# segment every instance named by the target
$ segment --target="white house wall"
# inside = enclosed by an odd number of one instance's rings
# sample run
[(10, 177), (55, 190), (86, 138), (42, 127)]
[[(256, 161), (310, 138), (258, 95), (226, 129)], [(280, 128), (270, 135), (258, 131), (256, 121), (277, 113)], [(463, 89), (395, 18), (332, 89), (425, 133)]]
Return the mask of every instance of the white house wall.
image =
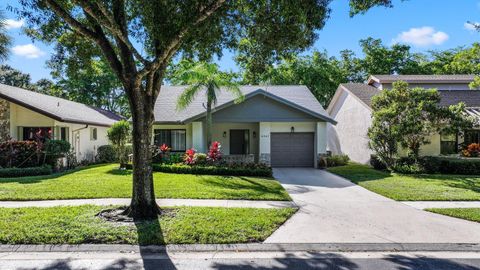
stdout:
[(327, 130), (328, 136), (328, 150), (332, 152), (332, 154), (345, 154), (349, 156), (351, 160), (361, 163), (368, 163), (372, 152), (368, 146), (369, 140), (367, 135), (368, 129), (372, 123), (371, 116), (371, 111), (356, 98), (346, 91), (342, 91), (335, 105), (332, 109), (330, 114), (337, 122), (336, 126), (328, 124)]
[[(18, 105), (10, 102), (10, 136), (14, 139), (21, 140), (18, 133), (18, 127), (67, 127), (69, 131), (68, 140), (76, 154), (76, 157), (78, 161), (86, 160), (93, 161), (99, 146), (108, 144), (107, 131), (108, 127), (96, 126), (89, 125), (87, 129), (85, 124), (74, 124), (57, 121), (51, 118)], [(90, 128), (97, 128), (97, 140), (91, 140), (90, 135)]]

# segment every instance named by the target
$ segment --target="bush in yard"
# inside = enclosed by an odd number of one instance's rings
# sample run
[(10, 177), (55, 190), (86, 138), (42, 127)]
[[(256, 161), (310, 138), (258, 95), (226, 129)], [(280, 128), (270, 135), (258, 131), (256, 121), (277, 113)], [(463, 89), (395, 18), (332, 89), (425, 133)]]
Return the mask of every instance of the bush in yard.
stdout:
[(469, 145), (462, 151), (462, 155), (466, 157), (478, 157), (480, 154), (480, 144), (476, 143), (473, 143)]
[(350, 160), (348, 156), (349, 155), (331, 155), (333, 156), (328, 156), (326, 157), (326, 161), (327, 167), (343, 166), (348, 164), (349, 160)]
[(256, 164), (232, 165), (216, 166), (212, 165), (208, 166), (194, 165), (194, 166), (183, 164), (153, 164), (153, 171), (159, 172), (185, 174), (213, 175), (236, 176), (247, 176), (272, 177), (272, 169), (266, 165)]
[(41, 165), (43, 162), (43, 155), (40, 150), (40, 146), (37, 142), (33, 141), (12, 141), (8, 141), (0, 143), (0, 167), (6, 168), (15, 167), (35, 167)]
[(47, 175), (52, 174), (52, 169), (49, 165), (45, 165), (43, 166), (36, 167), (18, 168), (10, 168), (0, 169), (0, 178), (6, 178), (23, 177), (30, 176)]
[(46, 163), (56, 168), (57, 166), (57, 160), (60, 158), (65, 157), (70, 150), (71, 146), (69, 142), (62, 140), (47, 140), (44, 144), (43, 146), (46, 157)]
[(116, 153), (113, 146), (111, 145), (103, 145), (99, 147), (98, 146), (96, 160), (99, 163), (110, 163), (117, 162)]
[(195, 153), (194, 156), (194, 164), (197, 165), (205, 165), (207, 162), (207, 155), (203, 153)]
[(371, 155), (370, 160), (370, 164), (374, 169), (379, 170), (386, 170), (387, 168), (386, 164), (381, 160), (379, 159), (377, 155)]
[(449, 157), (424, 157), (421, 164), (425, 172), (432, 173), (452, 174), (469, 175), (480, 175), (480, 159), (461, 158)]
[(124, 120), (114, 123), (111, 128), (108, 129), (107, 134), (108, 138), (114, 147), (121, 168), (124, 168), (127, 162), (126, 145), (129, 139), (130, 135), (130, 125), (127, 121)]

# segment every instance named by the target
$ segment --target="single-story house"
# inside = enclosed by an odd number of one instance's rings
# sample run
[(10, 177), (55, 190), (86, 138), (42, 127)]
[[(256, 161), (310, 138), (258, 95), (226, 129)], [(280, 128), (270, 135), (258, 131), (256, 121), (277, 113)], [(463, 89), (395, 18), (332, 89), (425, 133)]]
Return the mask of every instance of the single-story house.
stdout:
[[(213, 111), (213, 140), (221, 143), (225, 159), (238, 162), (258, 162), (270, 165), (274, 167), (316, 167), (318, 157), (326, 154), (327, 142), (327, 122), (333, 125), (337, 122), (331, 118), (306, 86), (290, 85), (292, 86), (240, 86), (241, 90), (245, 97), (244, 103), (234, 104), (234, 98), (228, 91), (219, 91), (217, 104)], [(181, 93), (185, 90), (186, 86), (162, 86), (159, 96), (155, 105), (155, 118), (153, 140), (156, 145), (166, 144), (170, 146), (173, 152), (183, 152), (187, 149), (193, 148), (200, 152), (208, 151), (206, 140), (205, 118), (206, 114), (206, 99), (205, 94), (199, 93), (188, 107), (180, 111), (176, 109), (177, 100)]]
[[(371, 105), (372, 97), (383, 91), (391, 89), (393, 82), (400, 80), (407, 82), (410, 87), (436, 88), (441, 96), (441, 106), (453, 105), (463, 101), (466, 105), (466, 113), (480, 119), (480, 90), (469, 90), (469, 83), (474, 80), (474, 75), (371, 75), (366, 83), (350, 83), (340, 84), (333, 98), (326, 110), (337, 123), (337, 125), (328, 125), (328, 150), (335, 154), (347, 154), (354, 161), (362, 163), (368, 163), (373, 152), (369, 149), (367, 132), (372, 123), (372, 112)], [(448, 155), (457, 153), (457, 145), (463, 142), (467, 144), (472, 143), (478, 143), (480, 139), (480, 129), (465, 131), (465, 137), (436, 134), (430, 138), (431, 143), (421, 148), (421, 155)]]
[(114, 123), (122, 118), (112, 112), (56, 97), (46, 95), (23, 89), (2, 84), (0, 84), (0, 141), (11, 139), (18, 140), (36, 140), (55, 139), (69, 141), (78, 161), (87, 160), (92, 161), (96, 155), (96, 151), (99, 146), (108, 144), (107, 129)]

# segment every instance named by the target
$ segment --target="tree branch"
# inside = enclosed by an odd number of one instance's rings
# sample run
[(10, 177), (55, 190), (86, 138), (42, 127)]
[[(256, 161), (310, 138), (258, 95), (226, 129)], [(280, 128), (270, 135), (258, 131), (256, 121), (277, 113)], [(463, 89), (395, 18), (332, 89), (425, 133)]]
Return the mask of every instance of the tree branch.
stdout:
[[(118, 25), (115, 16), (112, 15), (104, 4), (99, 1), (92, 2), (87, 0), (74, 0), (77, 4), (81, 6), (83, 10), (95, 19), (101, 25), (105, 27), (120, 41), (131, 51), (137, 60), (146, 65), (148, 62), (138, 51), (133, 45), (129, 39), (127, 29), (122, 26)], [(113, 2), (116, 4), (122, 4), (117, 1)]]
[(169, 60), (180, 46), (185, 36), (191, 29), (207, 19), (224, 4), (227, 0), (218, 0), (214, 3), (208, 7), (201, 6), (198, 11), (199, 14), (195, 21), (181, 29), (175, 38), (172, 39), (166, 49), (149, 64), (144, 67), (139, 73), (139, 76), (143, 77), (151, 71), (159, 69), (163, 63)]

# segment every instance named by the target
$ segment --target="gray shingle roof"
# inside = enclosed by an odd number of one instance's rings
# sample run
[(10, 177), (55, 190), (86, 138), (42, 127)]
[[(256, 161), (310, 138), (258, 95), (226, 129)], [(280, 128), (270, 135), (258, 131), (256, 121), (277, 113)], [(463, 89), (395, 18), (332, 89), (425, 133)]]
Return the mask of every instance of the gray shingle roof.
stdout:
[[(335, 122), (328, 114), (306, 86), (298, 85), (293, 85), (289, 86), (241, 86), (240, 88), (246, 99), (260, 94), (271, 98), (321, 119), (328, 121)], [(203, 115), (205, 112), (204, 104), (206, 104), (206, 98), (204, 93), (199, 93), (189, 106), (185, 109), (180, 111), (175, 110), (178, 98), (187, 86), (168, 86), (164, 85), (161, 89), (160, 93), (155, 105), (155, 122), (160, 123), (183, 123), (192, 121)], [(219, 109), (232, 104), (234, 99), (233, 95), (226, 91), (220, 91), (217, 97), (217, 104), (216, 108)]]
[(382, 91), (372, 86), (362, 83), (343, 83), (345, 84), (340, 84), (363, 102), (370, 108), (371, 104), (372, 97), (381, 92)]
[(381, 83), (389, 83), (400, 80), (405, 81), (411, 83), (419, 83), (434, 82), (439, 83), (443, 82), (450, 83), (468, 83), (474, 80), (475, 75), (460, 75), (455, 75), (371, 75), (369, 79), (368, 78), (368, 83), (371, 83), (371, 81), (375, 81)]
[(109, 126), (123, 118), (109, 111), (108, 111), (83, 104), (67, 100), (60, 98), (42, 94), (16, 87), (0, 84), (0, 98), (4, 99), (62, 122), (85, 124), (104, 126)]
[(480, 90), (443, 90), (439, 91), (441, 98), (441, 100), (440, 104), (444, 106), (452, 105), (457, 104), (460, 102), (464, 102), (467, 108), (468, 107), (480, 107)]
[[(480, 107), (480, 90), (438, 90), (441, 97), (440, 105), (447, 106), (457, 104), (460, 102), (464, 102), (467, 107)], [(374, 96), (382, 91), (372, 86), (366, 84), (360, 83), (346, 83), (340, 85), (344, 87), (368, 106), (371, 107), (371, 100), (373, 96)]]

